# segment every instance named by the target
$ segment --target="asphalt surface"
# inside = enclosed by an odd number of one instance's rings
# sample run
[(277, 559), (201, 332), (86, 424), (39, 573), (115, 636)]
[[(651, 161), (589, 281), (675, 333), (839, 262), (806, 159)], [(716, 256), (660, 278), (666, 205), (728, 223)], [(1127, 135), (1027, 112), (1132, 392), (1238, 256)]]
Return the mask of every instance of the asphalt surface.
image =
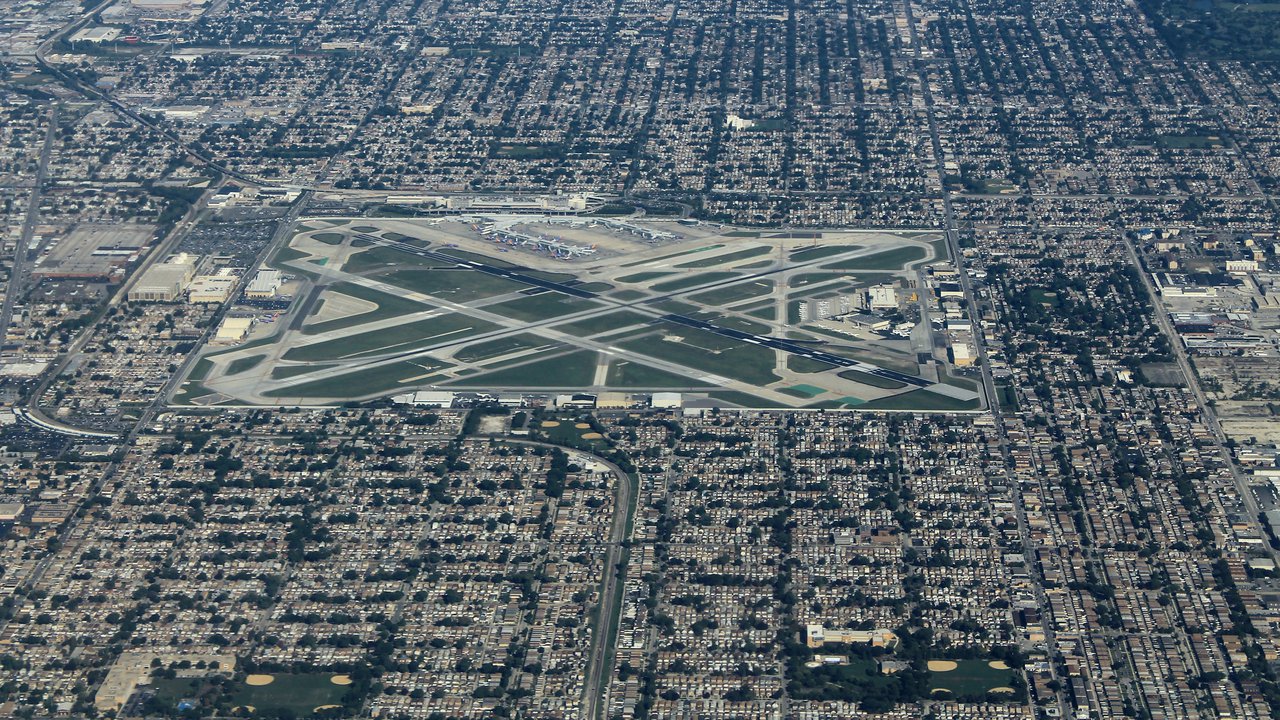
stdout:
[[(725, 337), (767, 347), (794, 355), (858, 371), (918, 388), (931, 387), (937, 383), (914, 376), (882, 368), (875, 365), (826, 352), (806, 344), (765, 335), (759, 335), (716, 325), (712, 323), (680, 314), (663, 314), (642, 307), (638, 304), (629, 304), (566, 284), (547, 280), (511, 269), (498, 267), (477, 261), (462, 259), (443, 253), (365, 233), (358, 233), (357, 238), (421, 257), (502, 278), (578, 298), (595, 300), (655, 315), (656, 319), (710, 332)], [(743, 278), (735, 278), (730, 282), (739, 283), (771, 273), (766, 272)], [(645, 302), (651, 303), (658, 298), (649, 298)]]
[(15, 248), (8, 286), (0, 312), (0, 332), (7, 332), (11, 322), (14, 305), (25, 289), (27, 279), (25, 266), (29, 252), (28, 248), (34, 235), (34, 230), (38, 219), (42, 193), (58, 123), (58, 115), (56, 105), (50, 109), (49, 122), (40, 155), (34, 187), (30, 196), (26, 216), (23, 222), (20, 238)]

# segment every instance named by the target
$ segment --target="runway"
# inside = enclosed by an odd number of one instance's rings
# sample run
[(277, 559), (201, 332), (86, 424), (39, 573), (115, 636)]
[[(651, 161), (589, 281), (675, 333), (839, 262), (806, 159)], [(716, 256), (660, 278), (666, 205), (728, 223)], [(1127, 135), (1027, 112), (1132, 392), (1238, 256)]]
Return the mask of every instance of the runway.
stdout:
[[(929, 388), (938, 384), (928, 380), (820, 350), (798, 342), (726, 328), (709, 322), (678, 314), (662, 314), (658, 319), (714, 333), (721, 336), (782, 351), (794, 355), (857, 371), (918, 388)], [(366, 233), (359, 233), (354, 236), (373, 243), (432, 260), (451, 264), (459, 268), (476, 271), (577, 298), (597, 300), (620, 307), (637, 308), (602, 295), (565, 284), (547, 280), (513, 270), (494, 266), (473, 260), (465, 260), (443, 253), (422, 248), (403, 242), (390, 240)]]

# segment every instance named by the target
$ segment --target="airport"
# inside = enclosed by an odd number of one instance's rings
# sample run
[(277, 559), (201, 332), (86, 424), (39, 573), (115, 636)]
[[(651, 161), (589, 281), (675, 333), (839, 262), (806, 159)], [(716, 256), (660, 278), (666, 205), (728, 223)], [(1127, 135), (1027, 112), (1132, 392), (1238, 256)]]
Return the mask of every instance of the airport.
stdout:
[(680, 393), (685, 408), (712, 407), (974, 411), (983, 406), (975, 386), (935, 308), (951, 275), (940, 234), (915, 231), (756, 231), (705, 223), (529, 215), (466, 215), (435, 219), (306, 218), (270, 257), (269, 270), (299, 287), (286, 312), (249, 326), (236, 342), (208, 345), (172, 398), (176, 405), (317, 405), (367, 400), (419, 390), (505, 393), (538, 405), (556, 393)]

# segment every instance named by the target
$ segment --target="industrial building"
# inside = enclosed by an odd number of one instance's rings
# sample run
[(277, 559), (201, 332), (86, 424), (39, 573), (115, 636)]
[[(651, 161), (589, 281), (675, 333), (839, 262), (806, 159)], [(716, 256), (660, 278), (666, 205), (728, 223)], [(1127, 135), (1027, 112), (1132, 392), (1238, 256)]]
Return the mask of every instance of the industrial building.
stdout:
[(189, 301), (194, 304), (221, 304), (228, 300), (238, 281), (237, 277), (227, 274), (196, 277), (190, 285)]
[(178, 299), (193, 280), (199, 258), (183, 253), (147, 269), (128, 293), (128, 300), (132, 302), (172, 302)]
[(252, 299), (266, 299), (274, 297), (278, 292), (283, 283), (283, 276), (281, 272), (276, 270), (261, 270), (253, 278), (246, 289), (245, 296)]

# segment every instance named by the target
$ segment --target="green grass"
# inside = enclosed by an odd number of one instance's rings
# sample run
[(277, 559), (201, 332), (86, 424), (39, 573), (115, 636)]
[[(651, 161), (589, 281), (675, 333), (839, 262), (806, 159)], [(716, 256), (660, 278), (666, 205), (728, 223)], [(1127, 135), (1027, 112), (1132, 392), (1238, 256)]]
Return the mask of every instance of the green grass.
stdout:
[(459, 270), (418, 270), (408, 269), (395, 271), (385, 276), (384, 281), (411, 291), (432, 295), (455, 302), (462, 303), (526, 289), (526, 285), (507, 279), (473, 271)]
[(467, 362), (473, 362), (501, 356), (514, 352), (538, 347), (552, 343), (554, 341), (529, 333), (520, 334), (472, 344), (457, 351), (453, 356), (460, 361)]
[(778, 389), (782, 393), (806, 399), (811, 399), (827, 392), (824, 388), (805, 384), (793, 386)]
[(662, 292), (673, 292), (693, 287), (726, 280), (738, 277), (739, 273), (724, 271), (716, 271), (696, 274), (681, 278), (652, 285), (651, 290)]
[(755, 385), (767, 385), (780, 379), (773, 373), (774, 351), (758, 345), (742, 342), (699, 329), (664, 323), (663, 330), (668, 334), (682, 338), (680, 342), (670, 342), (654, 336), (647, 336), (620, 343), (621, 347), (651, 357)]
[(981, 404), (979, 400), (962, 401), (921, 388), (905, 393), (866, 402), (859, 407), (866, 409), (912, 411), (937, 411), (941, 412), (967, 410), (977, 410)]
[(773, 330), (770, 326), (741, 317), (724, 315), (717, 317), (714, 321), (716, 325), (727, 328), (739, 330), (759, 335), (768, 335)]
[(647, 297), (647, 294), (641, 291), (635, 290), (619, 290), (611, 293), (611, 297), (619, 301), (628, 302), (638, 300)]
[(652, 321), (652, 317), (628, 310), (621, 310), (553, 326), (557, 330), (578, 336), (586, 337), (612, 331), (639, 324), (646, 324)]
[(597, 432), (591, 428), (577, 428), (577, 420), (562, 416), (555, 416), (547, 415), (546, 420), (560, 423), (550, 427), (543, 427), (538, 423), (531, 423), (530, 427), (537, 433), (544, 434), (549, 442), (582, 449), (598, 454), (603, 454), (611, 448), (609, 442), (603, 438), (583, 438), (584, 434)]
[(718, 316), (718, 313), (703, 309), (702, 307), (678, 300), (670, 299), (665, 299), (649, 304), (652, 308), (668, 313), (681, 314), (707, 319)]
[(689, 296), (689, 300), (704, 304), (715, 305), (726, 305), (758, 297), (773, 292), (775, 288), (774, 282), (770, 280), (756, 280), (754, 281), (741, 283), (715, 289)]
[(816, 294), (817, 283), (825, 283), (831, 280), (838, 280), (844, 283), (854, 283), (850, 286), (839, 283), (832, 285), (824, 284), (820, 286), (834, 292), (844, 292), (858, 287), (891, 282), (895, 281), (895, 276), (889, 273), (868, 272), (864, 273), (838, 272), (816, 272), (799, 274), (792, 276), (792, 288), (807, 288), (807, 293), (810, 297)]
[(285, 263), (310, 257), (310, 254), (290, 247), (281, 247), (272, 257), (268, 264), (272, 267), (293, 271), (292, 266), (286, 266)]
[(186, 381), (202, 381), (206, 379), (213, 367), (213, 362), (207, 358), (201, 358), (188, 375)]
[(332, 364), (306, 364), (304, 365), (286, 365), (273, 367), (270, 377), (274, 380), (282, 380), (313, 372), (316, 372), (337, 366)]
[(230, 706), (253, 706), (258, 714), (278, 713), (282, 710), (292, 711), (299, 717), (309, 717), (315, 715), (314, 708), (325, 705), (341, 704), (342, 698), (348, 691), (348, 687), (333, 684), (330, 680), (332, 673), (276, 674), (275, 681), (266, 686), (252, 686), (242, 683), (236, 683), (229, 688), (227, 701)]
[(738, 261), (752, 258), (772, 252), (773, 248), (766, 246), (760, 246), (723, 254), (715, 256), (678, 264), (674, 267), (685, 269), (698, 269), (729, 264)]
[(325, 232), (320, 232), (309, 236), (313, 239), (324, 244), (331, 245), (340, 245), (347, 236), (341, 233)]
[(262, 361), (266, 359), (266, 354), (258, 354), (233, 360), (227, 367), (225, 375), (234, 375), (239, 374), (259, 365)]
[(344, 282), (328, 286), (323, 293), (334, 292), (376, 304), (377, 308), (368, 312), (341, 318), (304, 325), (303, 334), (312, 335), (369, 323), (416, 312), (430, 310), (431, 306), (360, 285)]
[(788, 407), (785, 404), (764, 399), (754, 395), (733, 391), (716, 391), (707, 394), (711, 399), (724, 401), (736, 405), (748, 408), (771, 408)]
[(777, 320), (777, 315), (776, 306), (772, 304), (758, 309), (752, 310), (746, 314), (754, 317), (766, 320)]
[(1162, 147), (1172, 149), (1208, 149), (1224, 147), (1221, 137), (1208, 135), (1162, 135), (1157, 138), (1157, 144)]
[(840, 377), (857, 383), (877, 388), (894, 390), (906, 387), (905, 383), (859, 371), (853, 369), (838, 373)]
[(394, 390), (398, 391), (440, 382), (443, 377), (435, 372), (448, 367), (448, 363), (430, 358), (418, 358), (375, 367), (371, 367), (344, 374), (269, 391), (263, 394), (269, 397), (282, 398), (323, 398), (350, 399)]
[(622, 267), (633, 267), (675, 258), (717, 249), (724, 246), (721, 244), (713, 244), (698, 248), (666, 255), (651, 259), (640, 260), (622, 265)]
[(997, 384), (995, 387), (997, 400), (1001, 408), (1011, 411), (1017, 411), (1018, 405), (1014, 388), (1008, 384)]
[(898, 271), (908, 264), (924, 259), (928, 253), (922, 248), (915, 245), (910, 245), (884, 251), (870, 255), (842, 260), (821, 266), (823, 269), (840, 270), (887, 270)]
[(440, 253), (464, 260), (476, 261), (484, 264), (496, 267), (509, 269), (518, 267), (516, 264), (511, 262), (487, 255), (472, 252), (455, 248), (441, 248)]
[(939, 379), (941, 383), (973, 391), (978, 391), (978, 383), (970, 379), (953, 376), (942, 372)]
[(529, 322), (540, 321), (601, 307), (599, 302), (564, 295), (554, 292), (545, 292), (537, 295), (527, 296), (486, 306), (484, 310), (518, 320)]
[(833, 245), (831, 246), (821, 246), (802, 249), (793, 251), (789, 256), (789, 260), (794, 263), (800, 263), (824, 258), (851, 252), (859, 249), (863, 246), (853, 245)]
[(833, 369), (835, 366), (827, 363), (796, 355), (789, 355), (787, 358), (787, 366), (790, 371), (801, 373), (818, 373)]
[(959, 660), (957, 668), (950, 672), (930, 672), (930, 690), (939, 689), (948, 689), (957, 697), (984, 696), (991, 689), (997, 687), (1013, 687), (1016, 671), (992, 669), (986, 660)]
[(668, 271), (653, 271), (637, 273), (617, 278), (617, 281), (625, 283), (634, 284), (644, 283), (649, 281), (674, 274), (674, 272)]
[(599, 353), (589, 350), (580, 350), (564, 354), (544, 353), (541, 359), (460, 380), (450, 384), (461, 386), (489, 388), (511, 387), (520, 388), (582, 388), (592, 385)]
[(432, 259), (423, 257), (397, 249), (383, 246), (373, 246), (351, 255), (343, 266), (344, 270), (351, 273), (360, 273), (365, 271), (390, 267), (416, 266), (435, 267), (440, 266), (440, 262)]
[(480, 334), (496, 330), (498, 326), (487, 321), (457, 313), (443, 315), (317, 343), (292, 348), (283, 355), (283, 359), (299, 361), (320, 361), (337, 360), (374, 354), (402, 352), (451, 340), (460, 340), (470, 335)]
[(701, 382), (689, 377), (679, 375), (639, 363), (623, 360), (617, 360), (610, 365), (607, 378), (607, 385), (634, 389), (649, 388), (681, 388), (702, 386)]

